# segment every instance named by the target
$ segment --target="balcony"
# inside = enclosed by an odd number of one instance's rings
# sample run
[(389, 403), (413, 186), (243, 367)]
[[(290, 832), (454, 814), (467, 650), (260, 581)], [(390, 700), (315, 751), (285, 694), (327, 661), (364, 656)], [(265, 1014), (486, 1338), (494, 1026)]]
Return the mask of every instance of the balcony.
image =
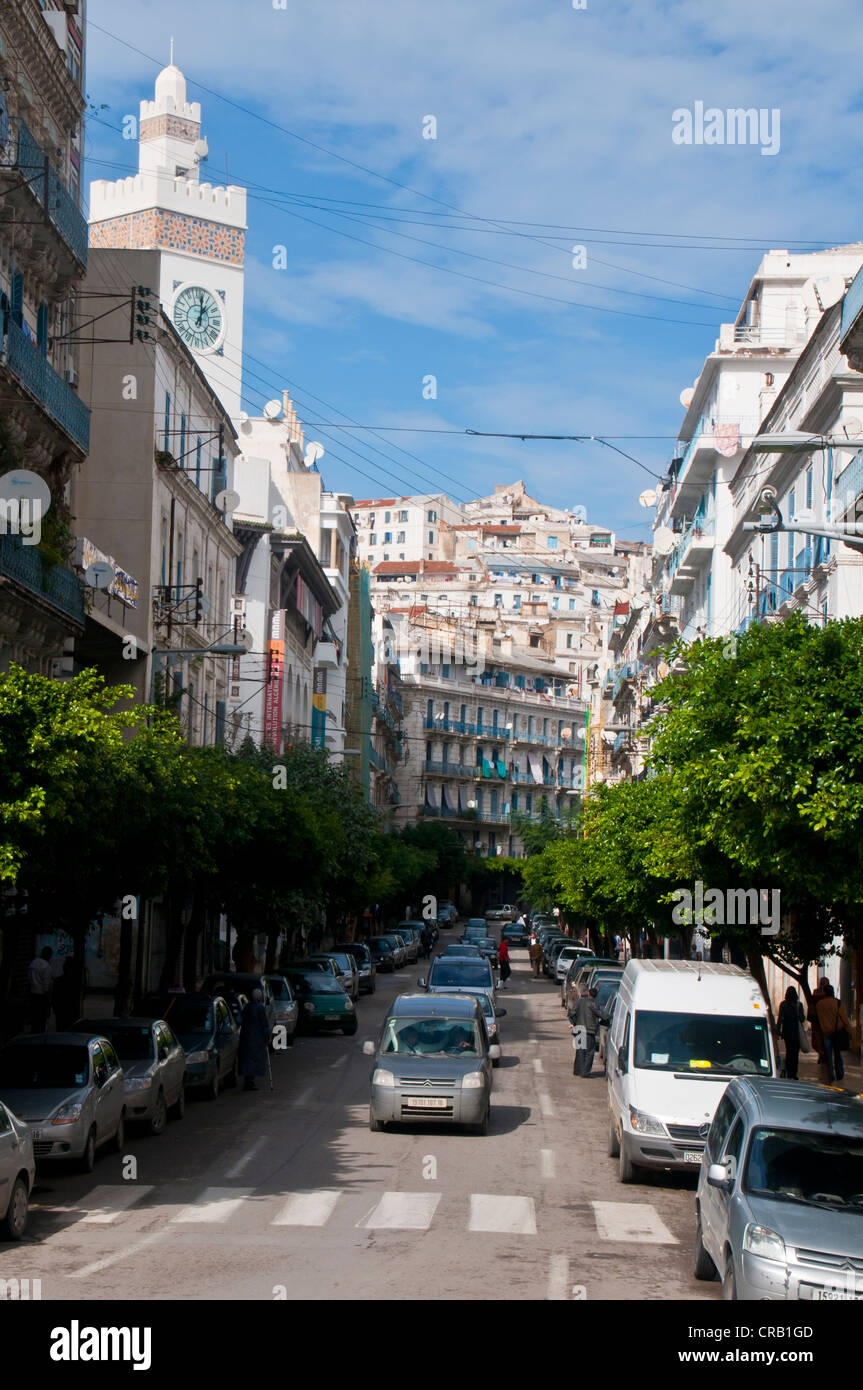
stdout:
[(23, 544), (21, 536), (8, 534), (0, 537), (0, 573), (83, 628), (85, 615), (84, 596), (84, 584), (77, 575), (61, 566), (44, 567), (38, 547)]
[(88, 230), (87, 222), (70, 192), (48, 162), (46, 178), (46, 155), (23, 120), (18, 118), (17, 150), (13, 167), (21, 176), (29, 192), (45, 211), (51, 224), (76, 263), (79, 275), (87, 268)]
[(840, 331), (840, 345), (844, 353), (845, 350), (845, 338), (857, 322), (863, 310), (863, 269), (856, 274), (856, 275), (845, 295), (842, 307)]
[(56, 371), (20, 327), (7, 314), (0, 352), (0, 364), (13, 376), (24, 391), (37, 402), (70, 439), (86, 454), (89, 447), (90, 411)]
[(855, 454), (834, 483), (834, 515), (836, 519), (845, 518), (849, 520), (855, 520), (855, 504), (863, 492), (863, 448)]

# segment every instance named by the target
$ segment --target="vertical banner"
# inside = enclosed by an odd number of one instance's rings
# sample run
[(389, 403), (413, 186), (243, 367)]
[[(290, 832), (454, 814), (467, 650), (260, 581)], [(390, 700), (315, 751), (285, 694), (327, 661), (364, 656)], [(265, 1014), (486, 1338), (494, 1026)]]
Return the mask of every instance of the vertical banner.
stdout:
[(327, 668), (319, 667), (314, 670), (313, 677), (311, 742), (314, 747), (325, 747), (325, 739), (327, 698)]
[(265, 692), (264, 707), (264, 742), (273, 748), (276, 753), (282, 753), (282, 712), (285, 646), (284, 639), (284, 613), (280, 610), (273, 614), (272, 623), (272, 635), (267, 643), (267, 672), (268, 680)]

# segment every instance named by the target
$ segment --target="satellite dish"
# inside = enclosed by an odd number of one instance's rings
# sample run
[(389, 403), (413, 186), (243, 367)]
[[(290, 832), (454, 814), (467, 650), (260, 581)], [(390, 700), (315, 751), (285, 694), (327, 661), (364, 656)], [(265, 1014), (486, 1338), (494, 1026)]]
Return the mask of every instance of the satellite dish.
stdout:
[(653, 542), (655, 551), (661, 555), (668, 555), (674, 547), (675, 541), (674, 534), (669, 527), (659, 526), (654, 533)]
[(50, 488), (45, 480), (33, 471), (25, 469), (15, 469), (0, 476), (0, 499), (7, 501), (11, 499), (26, 499), (33, 503), (39, 503), (39, 516), (50, 508), (51, 500)]
[(264, 416), (267, 420), (274, 421), (281, 417), (283, 409), (282, 402), (276, 398), (267, 402), (263, 409)]
[(242, 646), (246, 652), (250, 652), (254, 645), (254, 638), (252, 632), (247, 628), (243, 626), (238, 632), (236, 640), (237, 644)]
[(654, 506), (657, 500), (657, 494), (655, 490), (651, 489), (647, 489), (639, 495), (639, 502), (642, 507), (648, 508)]
[(844, 296), (846, 289), (844, 277), (839, 275), (829, 275), (813, 281), (812, 285), (818, 305), (823, 311), (835, 305)]
[(694, 397), (694, 387), (688, 387), (681, 391), (679, 397), (680, 403), (688, 410)]
[(107, 561), (93, 561), (85, 571), (85, 581), (88, 586), (100, 590), (106, 590), (114, 577), (114, 566)]
[(314, 465), (316, 461), (324, 455), (325, 451), (324, 445), (317, 441), (311, 441), (306, 447), (304, 455), (304, 464), (310, 468)]
[(241, 425), (248, 423), (249, 417), (248, 413), (244, 411), (241, 411), (238, 416), (238, 420)]
[(214, 504), (219, 511), (226, 513), (233, 512), (239, 505), (241, 500), (240, 496), (237, 492), (230, 490), (223, 490), (216, 494)]
[(205, 137), (195, 141), (194, 148), (194, 153), (196, 158), (200, 161), (206, 160), (209, 152), (208, 143)]

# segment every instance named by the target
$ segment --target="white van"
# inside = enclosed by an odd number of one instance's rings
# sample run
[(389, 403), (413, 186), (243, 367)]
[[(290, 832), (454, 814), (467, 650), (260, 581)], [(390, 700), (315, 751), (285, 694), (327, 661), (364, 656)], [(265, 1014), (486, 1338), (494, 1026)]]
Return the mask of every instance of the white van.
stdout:
[(707, 1133), (727, 1084), (735, 1075), (773, 1076), (777, 1074), (767, 1008), (758, 985), (750, 974), (736, 966), (701, 962), (632, 959), (625, 965), (608, 1042), (609, 1155), (619, 1158), (621, 1182), (637, 1181), (642, 1169), (696, 1170), (701, 1161)]

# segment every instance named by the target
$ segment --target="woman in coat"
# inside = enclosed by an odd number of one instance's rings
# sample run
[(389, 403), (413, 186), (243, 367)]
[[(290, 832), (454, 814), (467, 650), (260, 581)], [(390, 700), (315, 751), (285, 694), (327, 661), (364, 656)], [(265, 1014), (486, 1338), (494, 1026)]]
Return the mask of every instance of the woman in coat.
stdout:
[(268, 1049), (270, 1037), (270, 1030), (268, 1018), (262, 1002), (264, 993), (259, 989), (254, 989), (251, 1000), (246, 1003), (242, 1013), (238, 1060), (238, 1072), (244, 1076), (244, 1091), (258, 1090), (253, 1078), (267, 1076), (268, 1066)]
[(800, 1030), (805, 1018), (803, 1007), (796, 990), (793, 986), (789, 986), (779, 1009), (777, 1022), (779, 1031), (785, 1046), (785, 1075), (787, 1079), (797, 1080), (800, 1045)]
[[(823, 980), (824, 992), (816, 1007), (818, 1022), (823, 1039), (826, 1056), (830, 1082), (844, 1080), (844, 1065), (842, 1055), (842, 1046), (848, 1047), (850, 1040), (852, 1026), (845, 1010), (840, 1001), (835, 998), (832, 985)], [(839, 1039), (843, 1031), (846, 1039)]]

